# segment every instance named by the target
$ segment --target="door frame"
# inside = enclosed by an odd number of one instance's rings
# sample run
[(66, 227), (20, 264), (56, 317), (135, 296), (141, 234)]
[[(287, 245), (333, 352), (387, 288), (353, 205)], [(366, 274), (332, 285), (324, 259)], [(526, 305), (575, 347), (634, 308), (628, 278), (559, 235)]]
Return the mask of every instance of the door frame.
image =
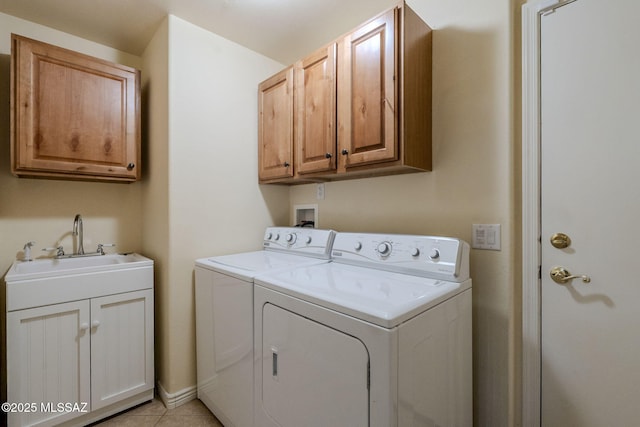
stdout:
[(540, 123), (541, 116), (540, 87), (540, 56), (541, 16), (576, 0), (529, 0), (522, 7), (522, 258), (522, 427), (539, 427), (541, 423), (541, 362), (542, 358), (541, 333), (541, 171), (541, 140)]

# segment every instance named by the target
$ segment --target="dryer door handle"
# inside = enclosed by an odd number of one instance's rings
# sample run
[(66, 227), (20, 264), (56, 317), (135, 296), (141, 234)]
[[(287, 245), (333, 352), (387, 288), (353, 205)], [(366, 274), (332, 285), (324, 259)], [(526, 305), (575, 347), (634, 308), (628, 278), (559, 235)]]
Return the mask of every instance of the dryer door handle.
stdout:
[(274, 347), (271, 347), (272, 355), (272, 376), (276, 381), (278, 378), (278, 349)]

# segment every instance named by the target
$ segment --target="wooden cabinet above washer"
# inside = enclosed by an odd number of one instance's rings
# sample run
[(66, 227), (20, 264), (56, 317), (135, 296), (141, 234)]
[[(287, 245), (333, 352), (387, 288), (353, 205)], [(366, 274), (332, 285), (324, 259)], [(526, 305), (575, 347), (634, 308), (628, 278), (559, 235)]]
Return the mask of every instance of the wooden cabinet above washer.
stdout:
[[(286, 178), (268, 179), (261, 175), (260, 183), (300, 183), (426, 171), (432, 169), (432, 29), (404, 2), (377, 16), (345, 35), (296, 63), (294, 67), (294, 109), (292, 113), (294, 169)], [(265, 149), (264, 141), (271, 137), (262, 130), (259, 137), (261, 150)], [(262, 160), (269, 153), (262, 151), (258, 155)]]
[(11, 80), (11, 104), (12, 172), (15, 176), (108, 181), (134, 181), (140, 179), (140, 74), (138, 70), (16, 35), (12, 35)]

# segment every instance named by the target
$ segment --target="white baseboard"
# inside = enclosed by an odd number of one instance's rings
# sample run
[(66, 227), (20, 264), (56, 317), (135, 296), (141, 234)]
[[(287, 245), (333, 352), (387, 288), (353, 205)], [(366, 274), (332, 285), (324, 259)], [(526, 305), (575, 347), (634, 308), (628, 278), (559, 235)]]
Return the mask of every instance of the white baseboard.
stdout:
[(192, 386), (171, 394), (166, 391), (159, 381), (157, 384), (157, 391), (160, 398), (167, 409), (173, 409), (182, 405), (197, 398), (197, 390), (196, 386)]

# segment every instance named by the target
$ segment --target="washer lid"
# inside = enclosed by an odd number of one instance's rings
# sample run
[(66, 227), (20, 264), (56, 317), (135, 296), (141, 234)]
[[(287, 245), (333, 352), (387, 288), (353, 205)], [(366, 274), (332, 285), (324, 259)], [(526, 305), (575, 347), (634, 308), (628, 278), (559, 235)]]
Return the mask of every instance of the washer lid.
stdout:
[(256, 276), (254, 280), (256, 284), (351, 316), (387, 328), (391, 328), (471, 287), (471, 279), (460, 283), (391, 272), (332, 262), (332, 263), (303, 267)]
[(326, 260), (312, 258), (305, 256), (279, 252), (260, 250), (261, 251), (248, 252), (214, 257), (201, 259), (196, 260), (196, 266), (209, 269), (247, 281), (252, 281), (256, 275), (274, 271), (302, 266), (329, 262)]

